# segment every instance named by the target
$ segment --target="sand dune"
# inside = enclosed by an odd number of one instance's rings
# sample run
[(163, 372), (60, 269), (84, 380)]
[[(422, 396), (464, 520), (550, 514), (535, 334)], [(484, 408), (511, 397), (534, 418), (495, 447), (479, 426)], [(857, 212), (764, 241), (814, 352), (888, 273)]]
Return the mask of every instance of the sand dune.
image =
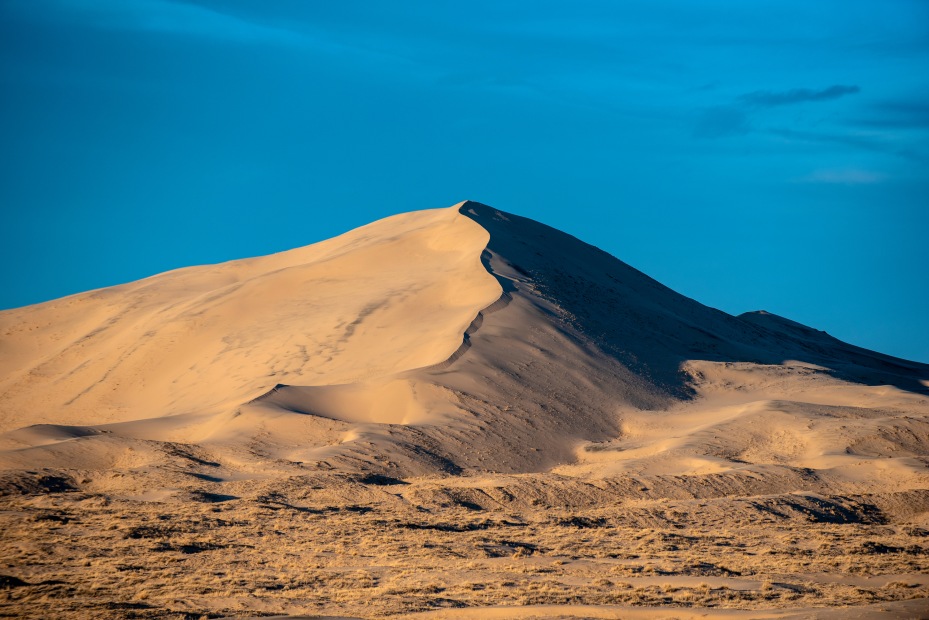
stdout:
[[(471, 608), (513, 603), (598, 605), (590, 617), (612, 617), (611, 604), (734, 605), (784, 617), (790, 608), (924, 598), (929, 592), (921, 580), (862, 599), (849, 582), (807, 591), (742, 583), (717, 568), (725, 549), (702, 548), (705, 570), (665, 553), (658, 538), (635, 554), (621, 550), (633, 527), (695, 528), (694, 540), (742, 521), (758, 546), (774, 544), (771, 534), (750, 529), (767, 519), (785, 532), (807, 529), (809, 542), (829, 523), (858, 527), (836, 562), (855, 562), (854, 540), (875, 544), (872, 528), (885, 527), (895, 555), (872, 568), (905, 584), (929, 568), (921, 536), (929, 522), (929, 366), (861, 349), (766, 311), (732, 316), (681, 296), (615, 258), (555, 229), (471, 201), (451, 207), (390, 217), (325, 242), (269, 256), (173, 271), (136, 282), (0, 313), (0, 464), (9, 512), (65, 509), (68, 501), (117, 503), (124, 514), (103, 508), (86, 511), (86, 526), (106, 530), (107, 519), (127, 519), (142, 527), (157, 513), (183, 521), (215, 504), (230, 523), (257, 510), (283, 510), (344, 523), (376, 553), (397, 553), (377, 532), (387, 523), (411, 523), (417, 513), (437, 520), (446, 512), (467, 523), (480, 514), (498, 516), (465, 529), (445, 523), (420, 524), (458, 538), (437, 540), (400, 567), (383, 559), (370, 587), (344, 576), (316, 595), (255, 600), (229, 595), (200, 598), (190, 609), (358, 615), (365, 588), (377, 587), (384, 600), (367, 609), (375, 615), (426, 610), (440, 597), (415, 576), (423, 567), (441, 565), (445, 578), (520, 583), (519, 598), (481, 588), (457, 592), (455, 600)], [(690, 588), (688, 598), (662, 595), (645, 580), (617, 592), (616, 580), (591, 590), (591, 574), (618, 566), (615, 553), (665, 562), (671, 591)], [(461, 569), (450, 557), (471, 558), (478, 549), (482, 558), (574, 558), (551, 566), (532, 561), (517, 570), (562, 576), (534, 598), (512, 572), (492, 563)], [(56, 575), (54, 565), (24, 551), (39, 538), (16, 527), (14, 567), (32, 583)], [(594, 529), (603, 538), (600, 552), (555, 544), (563, 527)], [(300, 553), (322, 571), (369, 570), (319, 550)], [(250, 565), (271, 547), (222, 543), (226, 559)], [(194, 586), (162, 583), (151, 614)], [(765, 574), (765, 563), (742, 555), (740, 574)], [(486, 537), (519, 526), (534, 543)], [(777, 578), (794, 580), (814, 569), (791, 563)], [(177, 532), (202, 532), (197, 525), (156, 536), (166, 545)], [(415, 545), (412, 525), (392, 539)], [(40, 591), (33, 612), (57, 596)], [(122, 551), (102, 558), (101, 567), (119, 563)], [(724, 579), (704, 589), (686, 580)], [(835, 563), (815, 570), (842, 572)], [(98, 575), (93, 563), (79, 574)], [(623, 578), (643, 578), (630, 567)]]
[(317, 245), (256, 259), (178, 270), (137, 282), (2, 313), (0, 323), (4, 339), (2, 401), (4, 430), (36, 423), (64, 423), (91, 420), (96, 424), (159, 416), (229, 410), (284, 382), (330, 384), (379, 377), (445, 360), (460, 345), (462, 333), (478, 311), (500, 295), (499, 287), (481, 266), (479, 256), (488, 239), (486, 231), (451, 209), (396, 216)]

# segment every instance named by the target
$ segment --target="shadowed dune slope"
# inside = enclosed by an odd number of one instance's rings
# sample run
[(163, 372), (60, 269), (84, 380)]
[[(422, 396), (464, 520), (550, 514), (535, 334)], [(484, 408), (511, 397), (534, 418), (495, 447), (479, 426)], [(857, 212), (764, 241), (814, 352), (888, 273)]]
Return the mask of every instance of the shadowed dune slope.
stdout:
[(687, 378), (679, 369), (685, 360), (702, 360), (777, 364), (792, 359), (821, 365), (836, 377), (864, 383), (894, 385), (902, 389), (929, 394), (923, 381), (929, 376), (929, 366), (892, 357), (848, 345), (821, 332), (763, 311), (734, 317), (684, 297), (610, 255), (567, 234), (534, 221), (471, 202), (462, 206), (462, 213), (474, 219), (491, 234), (489, 249), (532, 282), (538, 294), (553, 301), (563, 310), (567, 321), (597, 346), (661, 388), (677, 395), (685, 394)]
[[(635, 411), (664, 411), (696, 395), (698, 384), (716, 371), (693, 362), (750, 363), (775, 367), (785, 360), (812, 366), (825, 378), (856, 381), (876, 385), (890, 384), (921, 393), (925, 388), (919, 380), (929, 375), (925, 366), (855, 348), (806, 328), (788, 331), (762, 313), (763, 320), (736, 318), (683, 297), (613, 257), (558, 230), (473, 202), (465, 202), (458, 208), (491, 234), (482, 261), (505, 291), (497, 302), (480, 313), (466, 333), (462, 348), (445, 363), (404, 373), (389, 384), (312, 387), (281, 386), (259, 402), (349, 422), (384, 422), (392, 426), (363, 425), (337, 450), (300, 450), (289, 455), (296, 460), (335, 459), (354, 467), (372, 463), (387, 445), (399, 471), (421, 474), (436, 466), (451, 473), (486, 470), (510, 472), (539, 471), (578, 460), (589, 461), (589, 455), (577, 454), (578, 447), (620, 437)], [(698, 447), (659, 470), (704, 471), (708, 466), (703, 448)], [(724, 422), (703, 416), (682, 432), (684, 436)], [(372, 404), (358, 401), (361, 393), (382, 407), (387, 402), (394, 412), (371, 417)], [(763, 391), (763, 399), (789, 398), (790, 390)], [(756, 403), (744, 419), (767, 415), (765, 406)], [(653, 445), (645, 454), (650, 458), (668, 451)], [(730, 446), (714, 450), (722, 454), (743, 452)], [(402, 405), (391, 397), (401, 391), (407, 396)], [(832, 393), (819, 396), (828, 403)], [(769, 449), (779, 453), (776, 441)], [(787, 441), (784, 451), (795, 450)]]

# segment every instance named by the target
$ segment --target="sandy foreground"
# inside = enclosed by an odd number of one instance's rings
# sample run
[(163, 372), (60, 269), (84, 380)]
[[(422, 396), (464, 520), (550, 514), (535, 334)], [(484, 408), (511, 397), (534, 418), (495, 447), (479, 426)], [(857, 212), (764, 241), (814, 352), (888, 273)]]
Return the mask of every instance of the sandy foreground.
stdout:
[(0, 616), (21, 618), (200, 618), (284, 616), (370, 618), (929, 618), (929, 367), (854, 347), (813, 329), (761, 311), (733, 317), (681, 296), (607, 254), (546, 226), (469, 201), (450, 208), (394, 216), (319, 244), (258, 258), (176, 271), (0, 314)]

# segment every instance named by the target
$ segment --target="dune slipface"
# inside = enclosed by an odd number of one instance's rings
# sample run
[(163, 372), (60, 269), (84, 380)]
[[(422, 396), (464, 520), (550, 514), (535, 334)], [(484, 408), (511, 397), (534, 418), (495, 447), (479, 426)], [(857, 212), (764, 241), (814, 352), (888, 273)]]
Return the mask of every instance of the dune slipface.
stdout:
[(674, 606), (678, 615), (722, 606), (745, 610), (745, 617), (788, 617), (810, 608), (857, 605), (863, 614), (909, 617), (929, 608), (929, 366), (868, 351), (765, 311), (732, 316), (688, 299), (592, 246), (542, 224), (469, 201), (444, 209), (393, 216), (324, 242), (274, 255), (186, 269), (0, 314), (0, 454), (6, 610), (24, 616), (162, 617), (166, 615), (321, 614), (363, 617), (425, 613), (440, 617), (511, 617), (519, 604), (521, 616), (631, 617), (628, 606)]

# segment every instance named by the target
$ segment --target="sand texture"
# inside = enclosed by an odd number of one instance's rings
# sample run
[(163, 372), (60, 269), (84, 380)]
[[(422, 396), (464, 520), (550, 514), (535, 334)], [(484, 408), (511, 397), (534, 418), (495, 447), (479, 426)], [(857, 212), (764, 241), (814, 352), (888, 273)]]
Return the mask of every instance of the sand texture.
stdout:
[(929, 618), (929, 366), (862, 349), (765, 311), (732, 316), (682, 296), (609, 255), (550, 227), (472, 201), (452, 207), (393, 216), (327, 241), (269, 256), (179, 270), (0, 314), (0, 618), (165, 618), (309, 616), (364, 618)]

